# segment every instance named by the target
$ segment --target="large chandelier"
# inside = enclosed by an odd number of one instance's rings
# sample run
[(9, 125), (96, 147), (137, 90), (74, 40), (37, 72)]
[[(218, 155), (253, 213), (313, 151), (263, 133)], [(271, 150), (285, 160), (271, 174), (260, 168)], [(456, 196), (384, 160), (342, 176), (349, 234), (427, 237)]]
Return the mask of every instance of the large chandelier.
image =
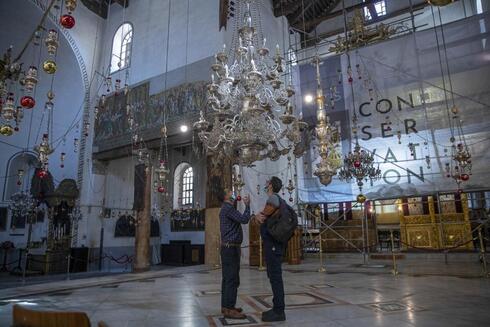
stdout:
[(295, 117), (291, 99), (295, 92), (290, 83), (286, 83), (281, 80), (284, 70), (284, 60), (281, 56), (279, 46), (276, 47), (275, 55), (271, 55), (266, 45), (266, 39), (259, 45), (256, 28), (253, 22), (250, 7), (253, 0), (244, 0), (245, 9), (242, 25), (238, 30), (238, 45), (236, 46), (234, 60), (230, 60), (225, 48), (215, 55), (216, 61), (212, 66), (212, 83), (208, 85), (208, 115), (201, 111), (199, 120), (193, 126), (199, 138), (208, 152), (223, 154), (242, 165), (249, 166), (255, 162), (268, 158), (274, 162), (294, 148), (294, 155), (299, 158), (304, 152), (299, 145), (302, 141), (303, 131), (309, 126), (299, 118)]
[(326, 113), (325, 98), (321, 85), (320, 68), (320, 59), (317, 55), (313, 61), (316, 67), (317, 92), (316, 96), (317, 108), (317, 125), (315, 129), (318, 143), (318, 152), (320, 156), (320, 161), (317, 165), (317, 169), (314, 171), (314, 175), (318, 177), (321, 184), (326, 185), (330, 184), (333, 177), (342, 164), (340, 156), (335, 148), (339, 141), (339, 134), (338, 129), (332, 126)]

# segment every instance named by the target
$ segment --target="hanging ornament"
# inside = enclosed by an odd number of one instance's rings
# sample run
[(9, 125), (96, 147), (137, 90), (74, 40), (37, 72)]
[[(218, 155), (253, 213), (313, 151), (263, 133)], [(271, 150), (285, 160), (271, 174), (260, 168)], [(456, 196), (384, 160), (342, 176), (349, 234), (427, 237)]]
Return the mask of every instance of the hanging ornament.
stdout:
[(52, 101), (55, 97), (55, 95), (52, 90), (51, 90), (47, 92), (47, 96), (48, 100)]
[(339, 133), (337, 127), (330, 124), (329, 118), (327, 114), (324, 102), (325, 98), (321, 85), (320, 66), (320, 59), (317, 55), (313, 61), (316, 67), (316, 74), (317, 88), (316, 92), (317, 112), (316, 110), (317, 123), (315, 128), (316, 136), (318, 143), (318, 153), (320, 157), (320, 161), (317, 165), (314, 175), (318, 177), (321, 184), (326, 185), (330, 184), (334, 175), (336, 174), (337, 170), (341, 165), (341, 159), (336, 149), (337, 143), (338, 145)]
[(453, 169), (451, 169), (451, 165), (448, 163), (446, 163), (446, 176), (454, 179), (458, 185), (458, 188), (461, 188), (461, 183), (469, 180), (471, 175), (472, 165), (471, 155), (466, 145), (462, 143), (459, 143), (455, 146), (453, 143), (452, 150), (452, 159), (455, 164), (454, 165)]
[(106, 91), (107, 93), (111, 92), (112, 86), (112, 78), (109, 76), (108, 76), (105, 81), (106, 87)]
[(124, 94), (126, 97), (129, 93), (130, 89), (128, 84), (125, 84), (124, 87)]
[(38, 82), (38, 71), (36, 67), (34, 66), (30, 66), (24, 78), (24, 86), (26, 91), (28, 92), (32, 92), (37, 84)]
[(77, 5), (77, 0), (65, 0), (65, 7), (69, 14), (73, 14), (72, 13), (75, 9)]
[(240, 173), (237, 174), (235, 170), (233, 172), (233, 183), (234, 191), (235, 189), (240, 197), (241, 190), (245, 185), (245, 184)]
[(42, 34), (41, 29), (40, 31), (39, 29), (34, 32), (33, 42), (34, 46), (38, 46), (40, 45), (41, 35)]
[(58, 38), (58, 33), (56, 30), (52, 29), (48, 32), (46, 39), (45, 37), (45, 45), (47, 49), (48, 54), (52, 56), (56, 54), (59, 45)]
[(38, 159), (42, 166), (47, 164), (48, 162), (48, 156), (54, 151), (51, 147), (49, 143), (48, 136), (48, 134), (43, 134), (43, 136), (40, 144), (34, 147), (34, 152), (35, 150), (38, 154)]
[(120, 79), (116, 79), (114, 87), (116, 95), (120, 94), (119, 93), (119, 91), (121, 87), (121, 81)]
[(372, 181), (379, 179), (381, 175), (380, 169), (374, 167), (374, 154), (364, 150), (362, 150), (356, 138), (356, 143), (353, 151), (348, 153), (344, 158), (344, 166), (340, 169), (339, 174), (339, 178), (342, 180), (349, 181), (355, 179), (362, 195), (362, 188), (364, 184), (363, 179), (369, 179)]
[(47, 101), (45, 104), (45, 110), (50, 111), (52, 111), (54, 107), (54, 103), (50, 101)]
[(408, 147), (410, 151), (410, 155), (413, 157), (415, 157), (416, 153), (415, 150), (416, 152), (416, 144), (412, 143), (411, 141), (408, 145)]
[(163, 186), (159, 186), (157, 189), (158, 192), (160, 193), (164, 193), (165, 192), (165, 188)]
[(358, 79), (362, 79), (362, 75), (360, 65), (358, 64), (356, 64), (356, 70), (358, 75)]
[(20, 169), (19, 169), (17, 173), (17, 184), (18, 186), (22, 185), (22, 179), (24, 175), (24, 170)]
[(43, 70), (48, 74), (53, 74), (55, 73), (57, 69), (57, 65), (56, 65), (55, 61), (51, 60), (45, 60), (43, 64)]
[(39, 169), (37, 173), (37, 177), (40, 177), (38, 178), (43, 179), (47, 177), (48, 175), (47, 170), (46, 168), (42, 168), (40, 169)]
[(64, 168), (64, 162), (66, 154), (63, 152), (61, 152), (60, 157), (60, 167), (63, 168)]
[(21, 106), (26, 109), (32, 109), (35, 105), (35, 101), (33, 97), (26, 95), (27, 96), (23, 96), (20, 101)]
[(425, 156), (425, 160), (427, 165), (427, 169), (431, 169), (431, 161), (430, 156), (426, 155), (428, 156)]
[(78, 151), (79, 140), (78, 138), (74, 138), (74, 142), (73, 147), (74, 153), (77, 153)]
[(24, 117), (24, 111), (22, 107), (23, 106), (17, 106), (16, 110), (15, 117), (17, 123), (20, 123)]
[(11, 136), (13, 134), (14, 130), (11, 125), (7, 124), (3, 124), (5, 125), (0, 125), (0, 134), (4, 136)]
[(351, 83), (353, 82), (352, 71), (352, 69), (350, 65), (347, 68), (348, 82)]
[(10, 92), (2, 108), (1, 115), (4, 120), (9, 121), (15, 118), (15, 105), (14, 94)]
[(164, 160), (160, 160), (159, 165), (159, 166), (156, 170), (157, 177), (159, 182), (162, 183), (166, 182), (167, 180), (168, 175), (170, 171), (169, 170), (166, 166), (166, 162)]
[(69, 14), (63, 14), (60, 19), (60, 23), (64, 28), (69, 29), (73, 28), (75, 25), (75, 18)]
[(366, 197), (366, 196), (362, 194), (358, 194), (360, 195), (357, 195), (356, 199), (358, 203), (362, 203), (361, 204), (365, 202), (367, 198)]

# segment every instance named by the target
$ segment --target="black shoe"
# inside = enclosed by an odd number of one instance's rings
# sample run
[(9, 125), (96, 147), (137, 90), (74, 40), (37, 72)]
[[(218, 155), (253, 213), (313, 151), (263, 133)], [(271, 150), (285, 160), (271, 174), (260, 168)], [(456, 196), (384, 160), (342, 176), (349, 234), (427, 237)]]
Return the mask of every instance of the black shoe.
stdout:
[(284, 312), (283, 310), (280, 314), (276, 312), (271, 309), (262, 313), (262, 321), (264, 322), (268, 322), (285, 321), (286, 319), (286, 317)]

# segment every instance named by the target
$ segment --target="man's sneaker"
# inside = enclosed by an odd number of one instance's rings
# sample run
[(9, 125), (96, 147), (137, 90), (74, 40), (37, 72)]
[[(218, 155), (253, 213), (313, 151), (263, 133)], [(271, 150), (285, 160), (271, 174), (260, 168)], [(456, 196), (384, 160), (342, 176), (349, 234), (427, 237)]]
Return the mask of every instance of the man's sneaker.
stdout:
[(286, 317), (284, 311), (283, 311), (280, 313), (278, 313), (274, 311), (271, 308), (271, 310), (263, 312), (262, 315), (262, 321), (264, 322), (268, 322), (285, 321), (286, 319)]

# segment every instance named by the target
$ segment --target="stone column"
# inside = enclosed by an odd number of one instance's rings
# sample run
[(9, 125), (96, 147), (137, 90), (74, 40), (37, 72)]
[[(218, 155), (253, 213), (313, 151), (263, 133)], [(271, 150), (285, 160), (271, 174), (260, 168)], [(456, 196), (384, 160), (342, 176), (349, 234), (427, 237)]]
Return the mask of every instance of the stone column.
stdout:
[[(136, 223), (135, 242), (135, 254), (133, 272), (141, 272), (148, 271), (150, 267), (150, 237), (151, 193), (151, 167), (147, 165), (140, 165), (136, 167), (135, 173), (135, 203), (139, 202), (136, 198), (141, 196), (140, 205), (136, 207), (137, 212), (136, 216), (137, 225)], [(141, 183), (142, 181), (143, 185), (137, 185), (137, 183)], [(137, 191), (138, 189), (144, 192)]]

